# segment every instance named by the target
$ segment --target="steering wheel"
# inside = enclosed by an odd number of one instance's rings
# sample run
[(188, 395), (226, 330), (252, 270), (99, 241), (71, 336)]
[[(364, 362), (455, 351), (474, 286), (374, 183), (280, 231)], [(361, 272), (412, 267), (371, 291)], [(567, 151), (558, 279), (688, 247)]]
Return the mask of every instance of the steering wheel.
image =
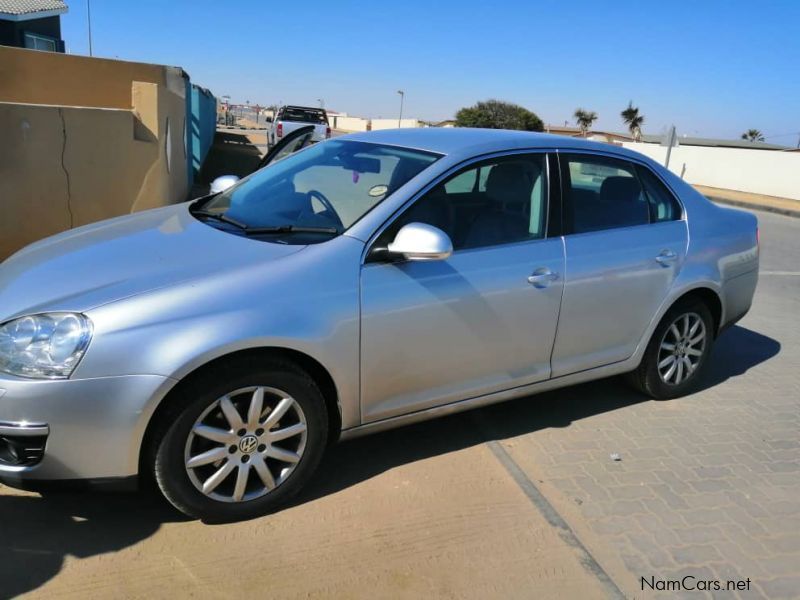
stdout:
[(344, 230), (344, 225), (329, 199), (321, 192), (313, 188), (306, 193), (310, 200), (316, 199), (324, 206), (324, 211), (334, 222), (337, 229)]

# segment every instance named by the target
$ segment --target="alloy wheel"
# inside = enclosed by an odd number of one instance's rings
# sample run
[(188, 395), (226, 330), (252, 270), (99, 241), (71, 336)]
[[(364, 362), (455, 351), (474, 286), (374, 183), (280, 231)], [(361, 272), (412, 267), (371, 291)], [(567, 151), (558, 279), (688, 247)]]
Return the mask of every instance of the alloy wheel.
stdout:
[(299, 464), (306, 446), (307, 432), (306, 418), (298, 402), (287, 393), (276, 388), (261, 386), (254, 386), (236, 390), (217, 399), (196, 419), (185, 444), (184, 460), (186, 471), (191, 482), (204, 495), (217, 501), (238, 503), (253, 500), (269, 493), (285, 482)]
[(693, 375), (699, 365), (705, 351), (707, 339), (706, 325), (700, 315), (694, 312), (681, 314), (675, 319), (665, 332), (660, 344), (657, 367), (661, 380), (668, 385), (678, 385), (684, 382)]

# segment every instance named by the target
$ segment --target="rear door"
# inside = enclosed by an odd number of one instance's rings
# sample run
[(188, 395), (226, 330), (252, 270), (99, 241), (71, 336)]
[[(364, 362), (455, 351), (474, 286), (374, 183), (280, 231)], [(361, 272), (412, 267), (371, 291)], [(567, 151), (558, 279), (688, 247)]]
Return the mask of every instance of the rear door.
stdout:
[(667, 295), (684, 262), (688, 240), (687, 228), (679, 204), (656, 175), (646, 167), (602, 154), (559, 154), (561, 171), (565, 229), (566, 277), (558, 329), (552, 357), (552, 375), (556, 377), (624, 360), (631, 356), (649, 324)]

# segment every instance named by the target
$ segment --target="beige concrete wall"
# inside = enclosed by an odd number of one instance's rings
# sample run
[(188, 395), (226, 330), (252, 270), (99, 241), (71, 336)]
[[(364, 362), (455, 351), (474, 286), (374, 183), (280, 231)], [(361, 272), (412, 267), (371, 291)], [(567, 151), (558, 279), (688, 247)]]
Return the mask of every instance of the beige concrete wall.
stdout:
[(405, 128), (414, 128), (421, 126), (420, 120), (411, 118), (402, 120), (398, 126), (398, 118), (390, 119), (372, 119), (372, 130), (375, 131), (385, 129), (392, 129), (400, 127)]
[(130, 109), (132, 105), (131, 81), (140, 81), (167, 86), (167, 70), (164, 66), (36, 51), (0, 46), (0, 101), (7, 102)]
[[(69, 228), (128, 213), (184, 200), (188, 192), (187, 161), (184, 139), (186, 113), (185, 84), (181, 70), (173, 68), (102, 60), (98, 66), (91, 59), (0, 47), (0, 230), (0, 260), (29, 243)], [(56, 89), (45, 67), (57, 70), (64, 66), (71, 74), (68, 89)], [(21, 89), (10, 89), (3, 77), (11, 71), (26, 81)], [(147, 77), (155, 81), (133, 80), (134, 76)], [(53, 56), (67, 59), (64, 63), (53, 62)], [(102, 90), (95, 96), (85, 90)], [(101, 100), (112, 107), (100, 107)]]
[[(691, 146), (679, 146), (672, 149), (669, 168), (675, 173), (683, 176), (686, 181), (692, 184), (800, 200), (800, 153), (747, 149)], [(667, 148), (656, 144), (625, 142), (622, 146), (646, 155), (664, 165)]]
[[(358, 117), (346, 116), (337, 116), (335, 126), (337, 130), (349, 132), (356, 132), (367, 131), (368, 124), (371, 122), (372, 130), (391, 129), (398, 128), (398, 119), (370, 119)], [(402, 119), (401, 128), (412, 128), (421, 127), (422, 123), (417, 119)], [(333, 121), (331, 118), (331, 123), (333, 126)]]
[(353, 132), (366, 131), (367, 129), (368, 120), (359, 117), (341, 116), (337, 116), (335, 126), (336, 129), (342, 131)]

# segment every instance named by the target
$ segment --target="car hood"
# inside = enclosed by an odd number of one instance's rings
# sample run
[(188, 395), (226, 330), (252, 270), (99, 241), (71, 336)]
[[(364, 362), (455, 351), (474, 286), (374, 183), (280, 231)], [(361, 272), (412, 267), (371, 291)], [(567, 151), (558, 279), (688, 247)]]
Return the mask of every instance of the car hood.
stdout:
[(301, 251), (306, 246), (278, 244), (258, 241), (222, 231), (197, 220), (189, 212), (187, 203), (116, 218), (76, 229), (48, 238), (24, 248), (0, 265), (0, 323), (23, 314), (50, 311), (86, 311), (97, 306), (220, 271), (229, 271), (280, 258)]

